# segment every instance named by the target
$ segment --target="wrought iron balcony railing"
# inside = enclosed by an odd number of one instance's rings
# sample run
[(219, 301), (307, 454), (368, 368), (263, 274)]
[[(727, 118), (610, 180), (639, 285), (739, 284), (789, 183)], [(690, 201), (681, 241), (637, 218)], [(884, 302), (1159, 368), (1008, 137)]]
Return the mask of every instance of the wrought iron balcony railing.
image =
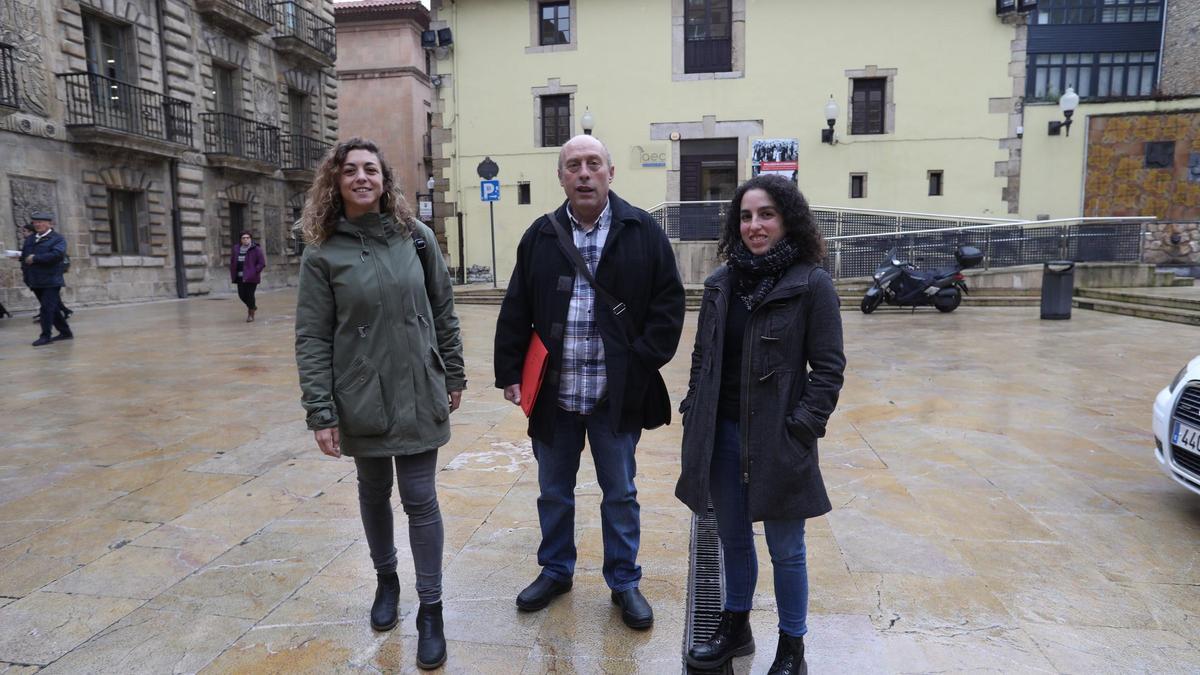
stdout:
[(301, 135), (282, 135), (281, 139), (282, 155), (282, 169), (286, 171), (311, 171), (315, 169), (331, 146), (314, 138)]
[(314, 49), (329, 60), (331, 65), (336, 58), (336, 35), (334, 25), (292, 0), (271, 4), (275, 11), (276, 38), (295, 38), (305, 45)]
[(184, 145), (192, 145), (191, 105), (184, 101), (94, 73), (67, 73), (57, 75), (66, 85), (67, 127), (96, 127)]
[(14, 48), (7, 44), (0, 43), (0, 106), (15, 108), (19, 107), (18, 92), (15, 67)]
[(280, 162), (280, 129), (248, 118), (226, 113), (203, 113), (198, 116), (203, 124), (204, 134), (204, 148), (206, 153), (231, 156), (278, 166)]
[(274, 22), (274, 14), (270, 0), (196, 0), (196, 9), (212, 20), (236, 31), (258, 34), (267, 31)]

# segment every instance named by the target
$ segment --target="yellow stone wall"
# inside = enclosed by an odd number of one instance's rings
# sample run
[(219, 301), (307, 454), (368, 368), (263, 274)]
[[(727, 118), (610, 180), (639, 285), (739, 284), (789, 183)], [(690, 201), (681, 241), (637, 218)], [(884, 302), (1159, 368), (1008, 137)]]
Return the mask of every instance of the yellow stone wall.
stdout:
[[(745, 0), (744, 22), (744, 77), (675, 81), (672, 68), (672, 11), (682, 0), (578, 0), (575, 4), (577, 32), (574, 50), (527, 54), (531, 44), (529, 0), (461, 0), (434, 4), (434, 23), (452, 28), (455, 48), (437, 62), (437, 72), (452, 74), (441, 90), (443, 124), (452, 140), (445, 146), (446, 199), (464, 213), (466, 264), (491, 266), (488, 209), (480, 200), (476, 165), (487, 155), (499, 164), (502, 196), (495, 209), (498, 277), (507, 278), (519, 237), (532, 220), (564, 199), (555, 174), (557, 149), (534, 147), (535, 87), (546, 87), (554, 79), (573, 88), (575, 128), (586, 107), (596, 118), (595, 135), (609, 144), (617, 170), (613, 189), (632, 202), (647, 209), (678, 195), (678, 144), (652, 135), (653, 126), (668, 123), (700, 127), (747, 121), (761, 125), (755, 137), (799, 139), (799, 185), (814, 204), (941, 213), (1008, 216), (1002, 190), (1008, 183), (996, 166), (1010, 159), (999, 143), (1010, 135), (1008, 110), (994, 104), (1013, 95), (1010, 65), (1015, 28), (996, 17), (993, 3), (952, 0), (830, 2)], [(850, 82), (845, 71), (894, 68), (894, 133), (872, 136), (848, 135)], [(832, 94), (841, 107), (836, 146), (820, 144), (824, 103)], [(636, 146), (668, 153), (668, 168), (646, 169), (632, 167), (631, 154)], [(849, 173), (868, 172), (867, 198), (849, 199)], [(945, 196), (927, 196), (928, 170), (945, 171)], [(451, 264), (459, 262), (456, 225), (446, 221)], [(531, 205), (516, 205), (517, 182), (531, 183)], [(749, 178), (748, 146), (743, 145), (739, 165), (742, 178)]]

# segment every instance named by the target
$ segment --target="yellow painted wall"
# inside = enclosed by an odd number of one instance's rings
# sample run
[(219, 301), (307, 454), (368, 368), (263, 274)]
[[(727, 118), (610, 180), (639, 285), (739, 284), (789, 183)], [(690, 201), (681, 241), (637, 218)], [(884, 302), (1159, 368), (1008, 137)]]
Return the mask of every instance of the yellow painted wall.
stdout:
[(1048, 122), (1063, 119), (1058, 105), (1026, 105), (1025, 110), (1025, 127), (1021, 181), (1021, 217), (1031, 220), (1045, 215), (1053, 219), (1079, 216), (1083, 214), (1083, 186), (1086, 157), (1088, 118), (1093, 115), (1107, 115), (1135, 112), (1160, 112), (1200, 108), (1200, 97), (1158, 101), (1151, 100), (1101, 103), (1081, 103), (1074, 114), (1070, 135), (1049, 136), (1047, 132)]
[[(534, 87), (546, 87), (549, 77), (579, 88), (574, 97), (576, 128), (586, 106), (596, 118), (595, 135), (609, 144), (617, 170), (613, 188), (628, 200), (647, 209), (668, 199), (667, 170), (630, 167), (632, 146), (672, 146), (650, 139), (651, 123), (696, 122), (711, 114), (719, 121), (762, 120), (763, 137), (799, 139), (799, 185), (814, 204), (957, 214), (1008, 216), (1001, 192), (1008, 180), (995, 176), (995, 164), (1010, 159), (998, 142), (1008, 135), (1008, 114), (989, 112), (989, 99), (1009, 97), (1013, 88), (1009, 67), (1014, 29), (995, 16), (993, 3), (952, 0), (830, 2), (814, 0), (746, 0), (745, 78), (677, 82), (672, 79), (671, 0), (577, 0), (577, 50), (526, 55), (530, 40), (528, 0), (458, 0), (435, 10), (434, 19), (452, 27), (455, 43), (452, 53), (438, 61), (438, 73), (452, 73), (450, 85), (442, 87), (444, 125), (453, 132), (448, 200), (456, 200), (465, 217), (466, 263), (491, 266), (487, 205), (481, 204), (475, 167), (486, 154), (501, 166), (502, 199), (495, 208), (497, 264), (501, 281), (508, 277), (517, 240), (532, 220), (564, 199), (555, 174), (557, 149), (534, 147)], [(895, 68), (895, 132), (878, 136), (848, 135), (849, 83), (844, 71), (868, 67)], [(841, 107), (837, 146), (820, 144), (824, 103), (832, 93)], [(867, 198), (849, 199), (849, 173), (869, 173)], [(927, 196), (927, 170), (945, 171), (945, 196)], [(516, 182), (531, 182), (532, 205), (516, 205)], [(446, 231), (453, 264), (457, 264), (457, 232), (450, 220)]]

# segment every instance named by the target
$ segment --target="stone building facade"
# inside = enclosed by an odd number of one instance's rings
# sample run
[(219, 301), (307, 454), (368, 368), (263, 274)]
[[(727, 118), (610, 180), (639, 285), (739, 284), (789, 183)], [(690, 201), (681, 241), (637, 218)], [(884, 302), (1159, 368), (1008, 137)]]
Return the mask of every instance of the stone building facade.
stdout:
[(1164, 45), (1160, 91), (1164, 96), (1194, 96), (1200, 93), (1200, 67), (1197, 67), (1197, 56), (1200, 52), (1200, 0), (1172, 0), (1166, 4), (1166, 19), (1163, 39)]
[[(94, 304), (203, 294), (229, 290), (228, 261), (234, 237), (249, 229), (267, 252), (266, 288), (294, 283), (300, 247), (290, 233), (317, 163), (337, 135), (337, 90), (332, 0), (0, 0), (0, 71), (11, 73), (0, 81), (0, 240), (5, 248), (18, 248), (29, 213), (43, 208), (57, 214), (57, 229), (67, 237), (72, 264), (64, 294), (69, 304)], [(0, 301), (12, 309), (36, 305), (23, 284), (16, 261), (0, 260)]]

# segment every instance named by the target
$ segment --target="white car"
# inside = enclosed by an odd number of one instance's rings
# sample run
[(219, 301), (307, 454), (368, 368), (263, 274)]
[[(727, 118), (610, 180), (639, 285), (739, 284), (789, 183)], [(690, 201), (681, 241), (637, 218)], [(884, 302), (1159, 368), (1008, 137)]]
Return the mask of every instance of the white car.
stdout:
[(1156, 447), (1155, 455), (1161, 468), (1176, 481), (1196, 493), (1200, 495), (1200, 356), (1197, 356), (1179, 372), (1170, 385), (1158, 393), (1153, 406), (1153, 429)]

